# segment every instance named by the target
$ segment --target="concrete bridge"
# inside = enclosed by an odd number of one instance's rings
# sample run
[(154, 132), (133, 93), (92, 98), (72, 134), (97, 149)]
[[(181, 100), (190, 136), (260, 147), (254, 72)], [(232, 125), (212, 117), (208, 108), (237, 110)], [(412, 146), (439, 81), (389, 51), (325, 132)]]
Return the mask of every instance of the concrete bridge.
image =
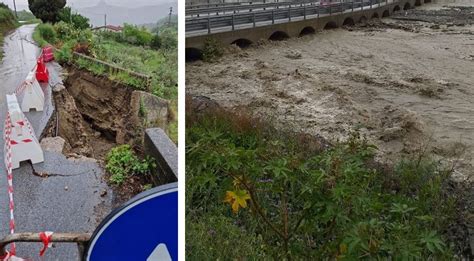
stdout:
[[(208, 38), (212, 38), (224, 45), (236, 44), (241, 47), (245, 47), (262, 39), (269, 40), (281, 40), (292, 37), (298, 37), (321, 30), (337, 28), (344, 25), (353, 25), (357, 23), (364, 23), (371, 19), (387, 17), (396, 12), (410, 9), (416, 6), (431, 2), (431, 0), (379, 0), (360, 0), (356, 2), (347, 2), (331, 7), (319, 5), (319, 2), (306, 2), (306, 5), (298, 3), (298, 8), (291, 4), (285, 8), (278, 7), (270, 10), (265, 8), (258, 11), (250, 9), (243, 13), (230, 12), (232, 14), (209, 13), (204, 16), (186, 18), (186, 57), (200, 57), (202, 48)], [(288, 14), (283, 16), (280, 14)]]

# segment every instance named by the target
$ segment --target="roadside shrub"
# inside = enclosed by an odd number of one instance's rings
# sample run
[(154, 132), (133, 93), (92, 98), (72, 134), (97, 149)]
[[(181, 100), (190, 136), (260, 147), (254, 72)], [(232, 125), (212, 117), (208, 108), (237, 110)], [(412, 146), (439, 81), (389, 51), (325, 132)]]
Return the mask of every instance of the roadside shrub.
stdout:
[(60, 63), (68, 63), (72, 62), (72, 58), (73, 58), (72, 54), (75, 42), (73, 41), (69, 41), (65, 43), (64, 43), (62, 47), (58, 50), (55, 51), (55, 59)]
[(140, 160), (135, 154), (129, 145), (121, 145), (110, 150), (106, 157), (106, 170), (111, 174), (110, 181), (116, 185), (120, 185), (129, 177), (136, 175), (146, 175), (150, 173), (153, 168), (156, 168), (155, 164), (151, 159)]
[(14, 23), (16, 20), (14, 15), (12, 11), (4, 4), (3, 3), (1, 7), (0, 5), (0, 23), (10, 25), (14, 24)]
[(60, 21), (54, 25), (54, 28), (57, 36), (60, 40), (65, 41), (71, 39), (75, 33), (74, 31), (75, 31), (73, 27), (69, 24), (62, 21)]
[(44, 39), (47, 42), (53, 44), (56, 42), (56, 38), (57, 36), (55, 31), (53, 25), (49, 24), (50, 23), (46, 23), (44, 24), (40, 24), (37, 26), (39, 33), (39, 34), (43, 40)]

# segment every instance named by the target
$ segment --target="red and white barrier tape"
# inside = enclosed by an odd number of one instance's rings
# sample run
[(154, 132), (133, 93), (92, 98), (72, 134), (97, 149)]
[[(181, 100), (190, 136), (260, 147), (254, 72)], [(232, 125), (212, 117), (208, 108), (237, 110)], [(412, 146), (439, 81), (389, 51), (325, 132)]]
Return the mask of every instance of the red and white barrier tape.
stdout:
[[(12, 130), (13, 126), (11, 122), (11, 118), (8, 112), (5, 122), (4, 134), (5, 146), (6, 149), (5, 154), (5, 164), (7, 172), (8, 189), (9, 199), (10, 222), (9, 226), (10, 230), (10, 234), (15, 234), (14, 204), (13, 193), (13, 175), (12, 152), (12, 142), (16, 142), (11, 139)], [(43, 256), (47, 248), (51, 247), (51, 243), (53, 232), (42, 232), (38, 234), (43, 243), (43, 247), (40, 251), (40, 256)], [(16, 257), (16, 245), (14, 242), (10, 244), (10, 251), (7, 251), (7, 256), (0, 256), (0, 261), (15, 261), (26, 260), (21, 258)], [(35, 135), (34, 131), (29, 121), (25, 118), (25, 122), (19, 122), (17, 123), (23, 126), (26, 123), (30, 133), (33, 137)], [(17, 95), (21, 94), (25, 89), (27, 83), (25, 80), (20, 86), (16, 88), (15, 93)], [(36, 70), (37, 66), (36, 64), (32, 71)], [(40, 58), (43, 54), (43, 51), (40, 52)]]
[[(4, 129), (5, 137), (5, 144), (6, 148), (5, 155), (5, 164), (7, 172), (8, 190), (9, 200), (10, 222), (10, 234), (14, 234), (15, 228), (14, 210), (13, 187), (13, 173), (12, 156), (11, 139), (12, 127), (10, 115), (8, 112), (5, 124), (5, 131)], [(13, 257), (16, 253), (16, 246), (14, 242), (10, 246), (10, 253)]]

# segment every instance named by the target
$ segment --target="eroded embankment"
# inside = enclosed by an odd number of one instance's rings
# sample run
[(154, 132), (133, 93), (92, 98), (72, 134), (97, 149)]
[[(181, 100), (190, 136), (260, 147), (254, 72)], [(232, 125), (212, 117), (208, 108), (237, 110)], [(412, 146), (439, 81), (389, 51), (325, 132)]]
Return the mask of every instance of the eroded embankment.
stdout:
[(66, 140), (65, 154), (74, 153), (98, 159), (102, 159), (109, 150), (117, 144), (138, 144), (141, 137), (142, 127), (138, 115), (138, 106), (132, 97), (133, 89), (110, 81), (103, 77), (97, 77), (85, 72), (68, 67), (69, 74), (65, 82), (65, 86), (56, 86), (54, 92), (54, 99), (57, 109), (57, 122), (50, 134), (58, 135)]

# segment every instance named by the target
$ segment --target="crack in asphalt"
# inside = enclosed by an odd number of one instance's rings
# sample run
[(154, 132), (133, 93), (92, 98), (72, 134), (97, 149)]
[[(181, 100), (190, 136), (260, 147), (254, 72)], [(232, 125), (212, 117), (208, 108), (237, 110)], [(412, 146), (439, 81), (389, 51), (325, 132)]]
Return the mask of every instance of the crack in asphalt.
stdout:
[(34, 166), (30, 161), (29, 164), (32, 170), (32, 174), (35, 176), (42, 178), (57, 177), (73, 177), (83, 175), (89, 173), (87, 172), (91, 172), (89, 170), (85, 171), (75, 174), (68, 174), (50, 173), (39, 171), (36, 170)]

